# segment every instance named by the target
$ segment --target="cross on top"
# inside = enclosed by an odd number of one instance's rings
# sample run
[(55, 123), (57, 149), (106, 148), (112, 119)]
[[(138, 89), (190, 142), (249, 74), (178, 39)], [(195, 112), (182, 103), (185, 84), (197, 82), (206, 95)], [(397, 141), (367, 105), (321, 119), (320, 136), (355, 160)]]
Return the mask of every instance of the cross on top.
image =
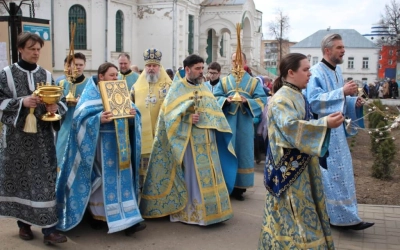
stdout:
[(194, 92), (193, 90), (193, 96), (189, 98), (191, 99), (189, 100), (194, 100), (194, 109), (196, 114), (198, 113), (198, 109), (200, 100), (202, 99), (202, 95), (201, 97), (196, 89)]

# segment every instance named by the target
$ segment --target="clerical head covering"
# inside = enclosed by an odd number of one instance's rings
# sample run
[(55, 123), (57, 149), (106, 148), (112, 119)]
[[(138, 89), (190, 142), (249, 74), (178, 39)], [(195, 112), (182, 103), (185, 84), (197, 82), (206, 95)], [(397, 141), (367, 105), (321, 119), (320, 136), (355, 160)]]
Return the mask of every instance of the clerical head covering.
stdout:
[(162, 55), (161, 51), (160, 51), (156, 49), (152, 48), (144, 51), (143, 55), (144, 57), (145, 65), (151, 64), (155, 64), (160, 65), (160, 60), (161, 62)]

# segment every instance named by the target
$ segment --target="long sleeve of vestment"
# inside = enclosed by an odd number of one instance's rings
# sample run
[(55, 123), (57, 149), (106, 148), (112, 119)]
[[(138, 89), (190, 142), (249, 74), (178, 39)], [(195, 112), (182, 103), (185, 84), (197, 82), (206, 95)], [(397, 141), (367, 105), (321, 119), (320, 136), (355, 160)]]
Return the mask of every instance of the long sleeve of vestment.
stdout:
[(328, 129), (327, 128), (327, 119), (326, 117), (316, 120), (310, 120), (308, 121), (304, 120), (304, 108), (301, 108), (303, 112), (299, 112), (299, 105), (296, 106), (290, 99), (282, 96), (277, 97), (279, 98), (274, 98), (269, 105), (269, 113), (268, 117), (271, 118), (269, 127), (280, 129), (278, 131), (270, 130), (268, 132), (270, 138), (276, 138), (275, 143), (272, 147), (289, 148), (297, 148), (302, 152), (310, 155), (323, 156), (328, 148), (324, 146), (324, 143)]
[(343, 92), (343, 87), (335, 89), (329, 89), (325, 80), (323, 76), (322, 77), (316, 73), (311, 76), (307, 86), (307, 98), (309, 101), (313, 112), (317, 114), (320, 118), (325, 116), (339, 111), (340, 112), (345, 113), (347, 104), (346, 99)]
[[(9, 87), (9, 83), (4, 69), (0, 74), (0, 114), (1, 122), (7, 126), (11, 126), (23, 128), (23, 126), (16, 126), (19, 124), (25, 123), (26, 118), (30, 111), (30, 108), (23, 107), (23, 99), (28, 96), (14, 96), (12, 91)], [(39, 104), (35, 109), (34, 113), (37, 119), (40, 119), (41, 116), (47, 112), (44, 104)]]

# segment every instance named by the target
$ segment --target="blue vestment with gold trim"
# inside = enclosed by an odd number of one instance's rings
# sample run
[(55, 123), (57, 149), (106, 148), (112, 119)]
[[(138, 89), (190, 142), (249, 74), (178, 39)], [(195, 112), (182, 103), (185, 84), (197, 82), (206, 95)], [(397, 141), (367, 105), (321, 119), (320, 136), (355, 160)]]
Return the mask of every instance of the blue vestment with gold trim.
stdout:
[(65, 231), (72, 229), (81, 221), (91, 196), (98, 187), (102, 186), (105, 216), (109, 229), (109, 233), (123, 230), (143, 221), (138, 208), (138, 169), (140, 157), (140, 137), (141, 133), (140, 116), (138, 111), (134, 119), (121, 118), (108, 123), (100, 124), (100, 118), (103, 108), (101, 96), (95, 79), (91, 78), (87, 84), (78, 102), (73, 117), (71, 130), (68, 143), (57, 178), (56, 187), (56, 196), (59, 207), (58, 212), (59, 222), (56, 227), (60, 230)]
[(119, 71), (118, 76), (118, 80), (125, 80), (127, 84), (128, 90), (131, 90), (132, 86), (135, 84), (139, 77), (139, 74), (135, 72), (131, 71), (130, 73), (125, 75), (120, 73)]
[[(170, 215), (182, 218), (185, 222), (189, 223), (207, 225), (226, 220), (233, 216), (228, 191), (232, 191), (235, 182), (237, 161), (231, 142), (232, 135), (230, 127), (215, 98), (205, 85), (192, 85), (188, 83), (182, 74), (178, 72), (161, 107), (147, 174), (144, 184), (141, 198), (140, 209), (144, 218), (155, 218)], [(189, 167), (195, 171), (197, 180), (196, 185), (200, 191), (202, 199), (192, 204), (196, 213), (188, 215), (183, 212), (190, 201), (190, 187), (193, 183), (186, 182), (185, 172)], [(199, 123), (193, 124), (191, 118), (194, 111), (194, 102), (195, 90), (201, 98), (198, 107), (200, 118)], [(191, 166), (183, 165), (185, 153), (189, 151), (192, 162)]]
[[(321, 174), (317, 156), (323, 156), (328, 148), (330, 131), (327, 127), (327, 119), (309, 120), (306, 110), (306, 101), (300, 91), (283, 85), (274, 95), (268, 103), (268, 133), (269, 141), (268, 145), (270, 156), (267, 160), (265, 168), (266, 178), (275, 179), (265, 183), (268, 191), (266, 195), (266, 202), (258, 249), (334, 249), (328, 216), (326, 212), (325, 198), (321, 178)], [(301, 154), (307, 155), (309, 159), (303, 162)], [(291, 155), (286, 155), (287, 150), (294, 150)], [(273, 171), (276, 166), (278, 171)]]
[(235, 95), (236, 85), (236, 81), (233, 75), (222, 78), (221, 82), (217, 84), (213, 92), (219, 103), (225, 115), (232, 130), (233, 136), (232, 141), (238, 161), (238, 170), (236, 180), (235, 187), (245, 189), (254, 186), (254, 131), (253, 118), (260, 116), (267, 100), (267, 96), (266, 96), (262, 86), (257, 79), (252, 77), (246, 72), (238, 86), (239, 93), (247, 99), (247, 104), (237, 103), (229, 103), (226, 101), (227, 97)]

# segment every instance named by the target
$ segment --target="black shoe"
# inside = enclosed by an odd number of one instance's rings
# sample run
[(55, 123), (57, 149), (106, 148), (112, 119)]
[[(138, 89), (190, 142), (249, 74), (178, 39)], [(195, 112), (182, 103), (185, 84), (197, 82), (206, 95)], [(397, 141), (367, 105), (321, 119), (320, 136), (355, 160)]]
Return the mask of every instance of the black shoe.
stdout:
[(363, 230), (368, 228), (374, 225), (374, 223), (366, 222), (361, 222), (355, 225), (345, 226), (332, 225), (331, 223), (331, 227), (340, 229), (345, 230)]
[(33, 234), (31, 230), (30, 226), (28, 227), (20, 227), (19, 232), (19, 237), (24, 240), (32, 240), (33, 238)]
[(230, 196), (235, 198), (235, 199), (240, 201), (244, 201), (245, 199), (243, 195), (244, 192), (246, 192), (246, 189), (236, 188), (234, 188)]
[(95, 218), (91, 218), (89, 222), (91, 228), (95, 230), (100, 230), (106, 227), (106, 222), (94, 219)]
[(368, 228), (374, 225), (374, 223), (366, 222), (362, 222), (356, 225), (351, 226), (350, 229), (353, 230), (363, 230)]
[(131, 227), (124, 230), (126, 236), (130, 236), (135, 233), (143, 230), (147, 227), (145, 223), (139, 223)]
[(237, 194), (234, 196), (236, 200), (240, 201), (244, 201), (245, 199), (245, 197), (241, 194)]
[(50, 235), (44, 236), (44, 241), (43, 239), (44, 244), (48, 245), (51, 244), (63, 243), (67, 242), (67, 237), (64, 235), (57, 232), (53, 232), (55, 233), (51, 233)]

